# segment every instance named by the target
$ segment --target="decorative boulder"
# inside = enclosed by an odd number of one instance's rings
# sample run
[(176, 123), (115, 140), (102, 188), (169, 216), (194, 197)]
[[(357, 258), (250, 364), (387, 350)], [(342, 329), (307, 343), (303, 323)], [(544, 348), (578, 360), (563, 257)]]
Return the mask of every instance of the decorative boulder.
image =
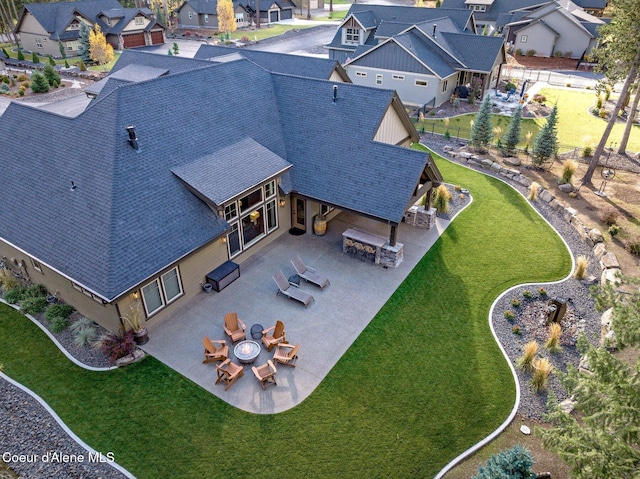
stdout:
[(601, 231), (596, 228), (594, 228), (589, 231), (588, 235), (591, 240), (595, 243), (600, 243), (604, 242), (604, 239), (602, 234)]
[(606, 248), (604, 244), (605, 243), (599, 243), (594, 247), (593, 251), (595, 256), (599, 259), (601, 259), (607, 252)]
[(503, 159), (503, 161), (506, 165), (513, 166), (521, 166), (522, 163), (521, 160), (516, 157), (507, 157)]
[(615, 349), (617, 346), (617, 342), (615, 332), (611, 329), (613, 308), (610, 308), (604, 312), (601, 318), (601, 333), (600, 344), (606, 348)]
[(573, 186), (569, 183), (563, 183), (565, 184), (560, 184), (558, 187), (560, 191), (567, 193), (573, 191)]

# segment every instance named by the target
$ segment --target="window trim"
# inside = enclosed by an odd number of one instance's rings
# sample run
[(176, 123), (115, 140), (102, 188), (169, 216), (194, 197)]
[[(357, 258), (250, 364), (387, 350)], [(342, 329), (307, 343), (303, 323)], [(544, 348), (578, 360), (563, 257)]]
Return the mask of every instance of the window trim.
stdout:
[(209, 22), (209, 16), (208, 14), (204, 14), (204, 22), (207, 23)]
[(383, 85), (383, 75), (381, 74), (376, 74), (376, 85)]
[(397, 74), (393, 74), (392, 77), (392, 79), (402, 81), (406, 80), (404, 75)]
[[(144, 309), (147, 318), (152, 316), (169, 305), (171, 304), (184, 295), (184, 291), (180, 273), (178, 265), (169, 269), (152, 280), (140, 287), (140, 291)], [(148, 310), (144, 289), (155, 283), (160, 296), (161, 305), (152, 311)], [(179, 293), (169, 300), (167, 298), (166, 287), (164, 283), (164, 278), (175, 270), (175, 272), (179, 289)]]
[(360, 29), (351, 27), (345, 28), (344, 44), (360, 44), (361, 33)]
[(367, 77), (367, 72), (356, 71), (356, 73), (355, 71), (356, 76), (361, 77)]
[(33, 258), (29, 257), (32, 266), (35, 270), (41, 273), (43, 272), (42, 268), (41, 263)]
[(139, 26), (144, 24), (144, 20), (142, 16), (139, 15), (134, 18), (134, 24)]
[(528, 39), (528, 35), (521, 35), (520, 38), (520, 43), (527, 43)]
[(428, 81), (424, 80), (416, 79), (414, 81), (414, 86), (427, 87), (428, 87)]

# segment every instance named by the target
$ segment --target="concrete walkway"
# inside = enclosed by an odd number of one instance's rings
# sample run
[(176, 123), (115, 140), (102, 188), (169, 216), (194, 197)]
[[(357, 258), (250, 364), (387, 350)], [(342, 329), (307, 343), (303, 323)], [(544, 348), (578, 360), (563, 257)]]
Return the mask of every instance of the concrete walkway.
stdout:
[[(404, 260), (397, 269), (386, 269), (366, 263), (342, 254), (342, 232), (352, 227), (388, 237), (388, 226), (344, 212), (328, 223), (327, 235), (320, 237), (308, 234), (297, 236), (286, 234), (241, 265), (241, 277), (219, 293), (201, 294), (185, 305), (171, 318), (149, 327), (150, 340), (142, 349), (227, 402), (246, 411), (263, 414), (282, 412), (293, 407), (310, 395), (445, 229), (450, 222), (438, 219), (435, 228), (424, 230), (400, 224), (398, 241), (404, 244)], [(301, 345), (296, 368), (277, 365), (277, 386), (270, 386), (263, 392), (249, 365), (244, 367), (244, 377), (238, 379), (227, 392), (223, 384), (214, 385), (216, 378), (215, 363), (202, 364), (203, 356), (202, 338), (207, 335), (212, 339), (228, 339), (223, 332), (223, 315), (235, 310), (247, 326), (247, 336), (252, 325), (258, 323), (266, 328), (274, 325), (277, 319), (284, 321), (288, 343)], [(329, 277), (332, 284), (323, 290), (303, 282), (300, 287), (314, 296), (315, 300), (308, 308), (276, 294), (277, 288), (271, 276), (280, 268), (287, 278), (295, 273), (288, 259), (299, 252), (305, 263)], [(263, 365), (273, 355), (263, 348), (254, 365)], [(230, 346), (230, 358), (235, 361), (235, 357)]]

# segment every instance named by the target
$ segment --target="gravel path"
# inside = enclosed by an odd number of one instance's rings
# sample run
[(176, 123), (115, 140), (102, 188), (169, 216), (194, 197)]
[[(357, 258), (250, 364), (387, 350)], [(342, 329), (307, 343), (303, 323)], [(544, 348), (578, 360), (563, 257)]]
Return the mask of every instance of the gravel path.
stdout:
[[(591, 343), (596, 345), (599, 339), (601, 314), (595, 310), (594, 302), (589, 292), (589, 287), (585, 282), (571, 278), (559, 283), (522, 286), (517, 287), (504, 295), (495, 304), (491, 320), (498, 338), (517, 371), (521, 392), (521, 400), (518, 411), (520, 415), (533, 419), (541, 419), (546, 410), (547, 392), (535, 393), (530, 385), (531, 374), (517, 369), (517, 360), (522, 354), (524, 344), (535, 339), (540, 345), (538, 357), (546, 357), (557, 370), (566, 371), (568, 363), (578, 367), (580, 355), (575, 346), (575, 340), (579, 332), (584, 332)], [(576, 230), (570, 225), (544, 201), (537, 201), (532, 204), (540, 213), (558, 232), (565, 240), (574, 257), (583, 255), (590, 259), (589, 274), (599, 278), (600, 274), (599, 263), (592, 250), (580, 237)], [(567, 313), (562, 322), (564, 336), (561, 340), (562, 350), (556, 353), (550, 353), (542, 347), (547, 338), (546, 318), (545, 314), (547, 300), (553, 296), (567, 299)], [(454, 144), (437, 135), (423, 134), (421, 142), (443, 156), (448, 157), (443, 151), (444, 146)], [(548, 381), (548, 389), (553, 391), (560, 401), (568, 396), (553, 372)], [(509, 183), (526, 196), (528, 189), (499, 175), (491, 174), (487, 169), (477, 168), (478, 171), (489, 174)], [(513, 311), (515, 315), (513, 322), (506, 320), (503, 312), (507, 310)], [(515, 298), (521, 301), (520, 307), (514, 308), (510, 301)], [(547, 292), (547, 297), (541, 297), (538, 290), (542, 285)], [(531, 299), (526, 299), (521, 293), (528, 289), (532, 294)], [(512, 332), (512, 328), (517, 325), (523, 334), (517, 335)]]
[[(0, 452), (14, 454), (34, 454), (40, 457), (48, 452), (55, 452), (87, 456), (87, 452), (71, 439), (57, 424), (40, 404), (24, 392), (4, 380), (0, 380), (0, 423), (2, 430), (0, 437)], [(496, 333), (514, 366), (522, 352), (523, 344), (536, 338), (540, 344), (544, 343), (545, 334), (543, 312), (547, 301), (538, 294), (539, 285), (517, 287), (504, 296), (496, 303), (492, 320)], [(549, 297), (559, 296), (568, 299), (566, 322), (574, 332), (584, 331), (591, 342), (595, 344), (599, 335), (600, 315), (595, 311), (588, 287), (581, 281), (570, 279), (560, 283), (544, 285)], [(89, 463), (85, 462), (72, 464), (35, 462), (10, 462), (11, 468), (23, 478), (47, 478), (64, 479), (87, 478), (124, 478), (125, 476), (104, 463)], [(561, 218), (545, 202), (536, 202), (535, 206), (563, 237), (575, 256), (583, 254), (591, 259), (589, 274), (599, 275), (596, 261), (591, 250), (579, 237), (576, 231)], [(526, 418), (540, 419), (546, 408), (547, 393), (534, 393), (529, 383), (531, 374), (518, 372), (521, 391), (521, 402), (517, 412)], [(77, 358), (92, 366), (108, 366), (106, 359), (89, 348), (76, 348), (71, 333), (67, 330), (56, 337)], [(550, 354), (541, 347), (540, 355), (547, 357), (557, 369), (565, 371), (567, 364), (578, 365), (579, 356), (571, 337), (564, 337), (562, 352)], [(451, 143), (438, 136), (423, 135), (423, 142), (441, 155), (443, 146)], [(556, 377), (552, 375), (549, 380), (549, 387), (561, 400), (567, 396)], [(454, 215), (467, 202), (452, 190), (454, 198), (449, 216)], [(513, 322), (506, 321), (504, 311), (508, 309), (513, 310), (516, 316)], [(510, 303), (512, 298), (519, 298), (523, 304), (515, 309)], [(521, 293), (527, 288), (534, 294), (530, 300), (526, 300)], [(524, 333), (520, 336), (515, 335), (511, 330), (517, 324)], [(518, 184), (513, 186), (526, 194), (526, 189)], [(39, 315), (38, 320), (46, 325), (46, 320)]]

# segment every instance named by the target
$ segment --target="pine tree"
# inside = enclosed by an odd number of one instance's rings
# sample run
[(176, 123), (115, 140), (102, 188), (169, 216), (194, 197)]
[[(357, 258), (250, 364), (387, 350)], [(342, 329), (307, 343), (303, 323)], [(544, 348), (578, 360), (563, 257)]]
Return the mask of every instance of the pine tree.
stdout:
[(32, 52), (32, 62), (35, 64), (39, 64), (40, 62), (40, 60), (36, 52)]
[(556, 127), (557, 121), (557, 105), (554, 105), (545, 125), (539, 132), (534, 141), (532, 152), (534, 165), (539, 166), (549, 160), (557, 151), (557, 131)]
[(66, 60), (66, 51), (64, 46), (60, 40), (58, 40), (58, 46), (61, 56), (61, 58)]
[(498, 453), (491, 456), (487, 462), (486, 466), (479, 466), (477, 475), (470, 479), (533, 479), (537, 476), (532, 470), (534, 461), (529, 450), (519, 445), (517, 445), (512, 448)]
[(20, 61), (24, 61), (25, 59), (25, 57), (23, 52), (20, 48), (18, 51), (17, 58)]
[(47, 80), (43, 74), (35, 70), (31, 77), (31, 88), (34, 93), (45, 93), (49, 91), (49, 84)]
[(171, 49), (168, 49), (168, 53), (167, 51), (168, 56), (173, 56), (173, 53)]
[(50, 54), (48, 57), (48, 61), (49, 65), (54, 66), (55, 66), (55, 62), (52, 56)]
[(43, 74), (50, 86), (56, 88), (60, 85), (61, 79), (59, 74), (52, 65), (46, 65), (43, 70)]
[(105, 35), (102, 33), (99, 25), (95, 23), (94, 29), (89, 32), (90, 55), (91, 59), (102, 65), (110, 63), (114, 58), (114, 51), (112, 46), (107, 43)]
[[(566, 373), (560, 375), (561, 382), (576, 402), (576, 409), (580, 411), (580, 422), (572, 415), (562, 411), (554, 398), (550, 397), (548, 407), (551, 412), (546, 417), (555, 426), (550, 429), (536, 429), (536, 435), (540, 436), (545, 448), (555, 451), (571, 468), (571, 477), (575, 479), (606, 478), (629, 479), (638, 477), (640, 469), (640, 453), (637, 447), (640, 436), (640, 361), (627, 362), (612, 354), (603, 346), (596, 348), (583, 336), (578, 339), (579, 350), (586, 355), (591, 373), (584, 373), (570, 366)], [(600, 310), (613, 308), (611, 328), (615, 333), (619, 349), (640, 345), (640, 294), (638, 290), (638, 280), (622, 279), (623, 283), (635, 283), (635, 292), (631, 294), (618, 293), (609, 284), (596, 295), (596, 304)]]
[(179, 54), (179, 46), (177, 42), (173, 42), (173, 46), (172, 47), (174, 56)]
[(486, 151), (486, 147), (491, 141), (493, 137), (492, 118), (492, 103), (489, 95), (487, 95), (482, 103), (478, 112), (475, 117), (473, 126), (471, 132), (471, 142), (473, 146), (481, 152)]
[(503, 137), (503, 141), (501, 146), (501, 150), (504, 156), (511, 156), (514, 154), (517, 145), (520, 141), (521, 132), (522, 110), (521, 106), (518, 106), (515, 111), (512, 117), (506, 132)]
[(84, 22), (81, 22), (80, 25), (78, 43), (78, 55), (83, 63), (89, 62), (91, 60), (90, 53), (90, 48), (89, 37), (91, 30)]

